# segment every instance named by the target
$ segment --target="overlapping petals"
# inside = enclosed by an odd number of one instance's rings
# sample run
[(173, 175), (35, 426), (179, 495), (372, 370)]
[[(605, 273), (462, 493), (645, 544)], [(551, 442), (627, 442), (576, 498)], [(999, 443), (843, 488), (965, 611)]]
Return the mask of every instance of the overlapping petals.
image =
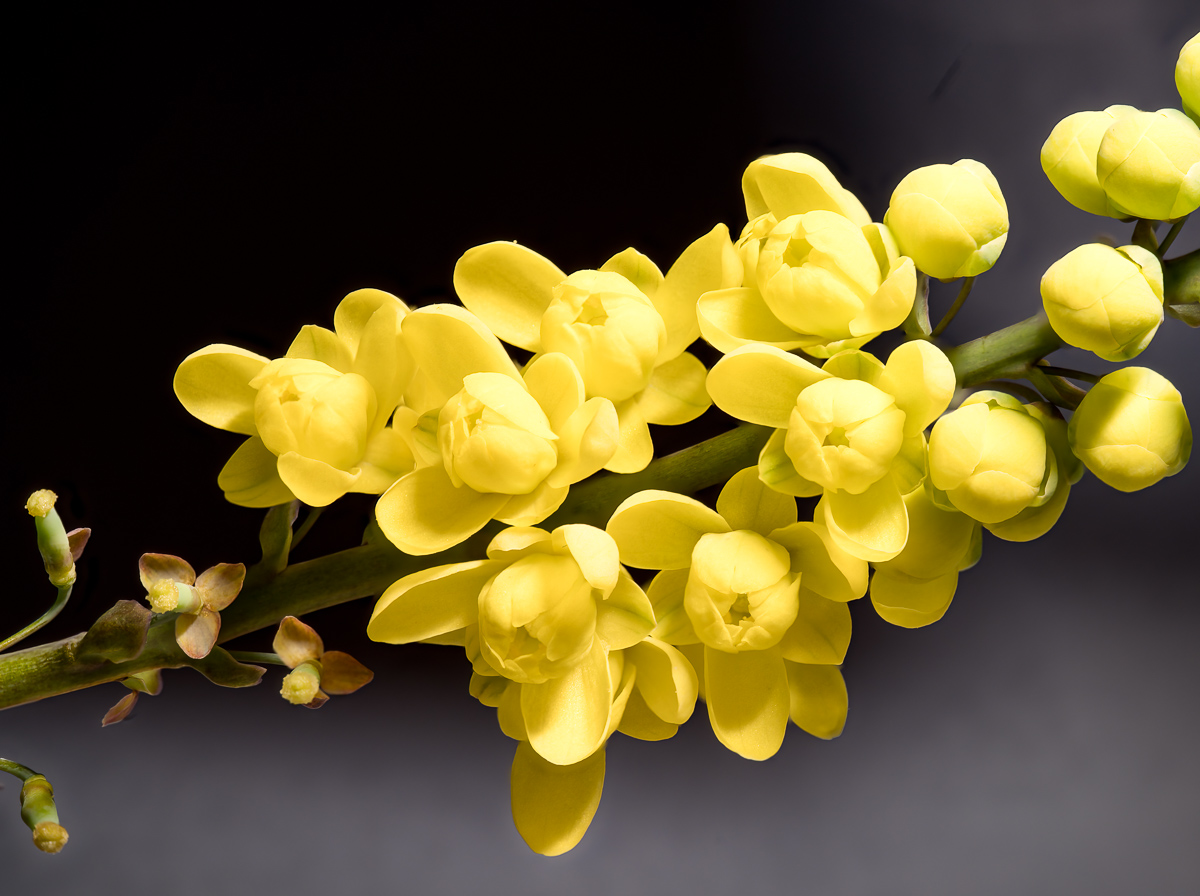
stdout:
[(330, 695), (345, 695), (355, 692), (373, 679), (373, 673), (357, 660), (343, 651), (325, 651), (323, 641), (315, 629), (293, 616), (284, 616), (273, 640), (273, 650), (291, 671), (284, 679), (281, 693), (289, 702), (311, 708), (319, 708), (327, 702)]
[(210, 568), (197, 576), (190, 564), (175, 555), (147, 553), (139, 559), (139, 576), (152, 609), (159, 614), (175, 612), (175, 638), (180, 647), (192, 659), (204, 659), (216, 644), (220, 629), (220, 614), (240, 593), (246, 573), (245, 565), (222, 563)]

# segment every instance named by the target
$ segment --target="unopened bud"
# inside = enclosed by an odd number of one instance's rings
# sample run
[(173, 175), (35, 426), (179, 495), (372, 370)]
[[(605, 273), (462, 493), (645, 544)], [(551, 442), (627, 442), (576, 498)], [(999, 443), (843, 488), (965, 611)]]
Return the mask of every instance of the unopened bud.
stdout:
[(60, 588), (74, 584), (76, 577), (74, 558), (70, 540), (60, 517), (54, 507), (58, 496), (51, 490), (40, 490), (33, 493), (27, 501), (26, 508), (35, 521), (38, 547), (43, 559), (45, 569), (52, 584)]
[(22, 820), (31, 828), (34, 844), (39, 850), (51, 854), (59, 852), (68, 840), (68, 832), (60, 825), (53, 795), (53, 788), (44, 776), (35, 773), (25, 781), (20, 794)]

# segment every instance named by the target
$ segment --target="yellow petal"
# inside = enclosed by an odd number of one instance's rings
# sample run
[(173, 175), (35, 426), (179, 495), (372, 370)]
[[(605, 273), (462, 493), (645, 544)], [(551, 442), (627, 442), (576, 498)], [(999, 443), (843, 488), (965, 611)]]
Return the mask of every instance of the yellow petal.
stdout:
[(484, 372), (501, 373), (521, 383), (520, 374), (497, 338), (475, 315), (455, 305), (441, 304), (423, 307), (406, 316), (402, 324), (402, 333), (422, 376), (426, 379), (431, 401), (440, 406), (463, 387), (463, 379), (470, 374)]
[(697, 299), (706, 292), (739, 286), (742, 276), (742, 264), (733, 246), (727, 227), (719, 223), (712, 230), (689, 245), (667, 272), (663, 284), (651, 298), (666, 326), (667, 342), (659, 357), (663, 360), (675, 358), (700, 336), (700, 332), (696, 314)]
[(719, 514), (695, 500), (674, 493), (656, 490), (645, 490), (625, 500), (612, 515), (606, 529), (618, 545), (622, 562), (640, 568), (665, 569), (682, 569), (690, 566), (693, 548), (702, 535), (712, 532), (727, 532), (731, 529)]
[(754, 343), (770, 345), (785, 350), (803, 347), (808, 340), (780, 321), (768, 307), (757, 289), (749, 287), (735, 287), (706, 293), (698, 301), (697, 312), (699, 325), (703, 338), (723, 353), (728, 353), (741, 346)]
[(524, 372), (525, 385), (530, 395), (536, 400), (548, 419), (552, 430), (557, 434), (567, 421), (585, 401), (584, 383), (575, 365), (568, 356), (561, 353), (548, 353), (534, 358)]
[(752, 531), (741, 529), (726, 533), (706, 533), (698, 541), (692, 555), (692, 574), (711, 589), (723, 594), (746, 594), (771, 587), (787, 575), (789, 568), (789, 555), (783, 547)]
[(161, 581), (180, 582), (192, 586), (196, 581), (196, 575), (193, 568), (183, 559), (173, 555), (154, 553), (144, 553), (139, 560), (139, 573), (142, 586), (149, 591), (155, 583)]
[(783, 660), (777, 648), (729, 654), (706, 646), (704, 654), (705, 697), (712, 727), (719, 740), (729, 749), (748, 759), (765, 760), (774, 755), (782, 744), (789, 713), (789, 688)]
[(829, 600), (802, 586), (799, 592), (799, 609), (796, 621), (784, 635), (779, 644), (782, 656), (787, 660), (800, 663), (834, 665), (839, 665), (843, 662), (850, 641), (852, 626), (849, 608), (845, 603)]
[(284, 355), (289, 358), (301, 358), (319, 361), (343, 373), (351, 372), (353, 365), (353, 358), (349, 347), (333, 332), (323, 327), (312, 325), (304, 325)]
[(367, 634), (372, 640), (395, 644), (412, 643), (457, 630), (476, 623), (480, 591), (490, 578), (506, 567), (506, 561), (486, 560), (439, 566), (417, 572), (399, 580), (387, 588), (377, 602), (367, 627)]
[(538, 684), (523, 684), (521, 688), (521, 708), (531, 746), (544, 758), (557, 765), (571, 765), (585, 759), (601, 747), (605, 736), (614, 691), (605, 650), (597, 639), (583, 660), (563, 676)]
[(294, 495), (306, 504), (316, 507), (327, 506), (353, 489), (361, 475), (358, 468), (351, 472), (339, 469), (323, 462), (292, 451), (279, 456), (277, 466), (279, 477)]
[(617, 473), (634, 473), (646, 468), (653, 458), (653, 445), (649, 429), (635, 399), (628, 399), (615, 407), (618, 419), (619, 435), (616, 450), (604, 468)]
[(790, 703), (790, 717), (796, 725), (810, 734), (823, 739), (831, 739), (840, 735), (844, 728), (848, 707), (848, 696), (840, 669), (831, 665), (812, 665), (787, 662), (786, 666)]
[(547, 476), (547, 483), (553, 486), (566, 486), (585, 479), (609, 463), (616, 451), (620, 440), (620, 424), (616, 409), (610, 400), (598, 396), (584, 402), (557, 431), (558, 466)]
[(917, 579), (899, 572), (878, 569), (871, 582), (871, 600), (877, 611), (884, 620), (896, 625), (908, 628), (922, 627), (937, 621), (946, 613), (955, 593), (958, 579), (958, 571), (953, 571), (932, 579)]
[(402, 399), (403, 393), (408, 387), (415, 371), (415, 363), (409, 350), (402, 338), (402, 322), (406, 312), (399, 300), (380, 305), (359, 332), (359, 340), (354, 358), (353, 371), (368, 381), (375, 392), (378, 401), (377, 416), (372, 427), (382, 426)]
[(696, 644), (700, 641), (687, 614), (684, 602), (686, 586), (690, 575), (690, 569), (679, 569), (663, 570), (653, 578), (646, 592), (653, 608), (656, 623), (651, 635), (673, 645)]
[(403, 551), (415, 555), (434, 553), (460, 543), (483, 527), (509, 500), (510, 496), (501, 494), (482, 494), (465, 487), (455, 489), (443, 467), (426, 467), (402, 477), (382, 496), (376, 506), (376, 518), (385, 536)]
[(617, 546), (611, 536), (602, 529), (587, 524), (569, 524), (555, 528), (552, 537), (556, 552), (569, 554), (575, 561), (588, 584), (606, 595), (616, 587), (620, 566)]
[(679, 726), (664, 721), (652, 712), (639, 691), (635, 689), (630, 695), (617, 730), (626, 735), (643, 741), (659, 741), (668, 739), (677, 733)]
[(653, 297), (663, 282), (663, 275), (653, 261), (643, 254), (632, 248), (627, 248), (611, 258), (600, 267), (600, 271), (620, 274), (632, 283), (648, 297)]
[(326, 651), (322, 657), (322, 671), (321, 682), (322, 690), (331, 695), (345, 695), (355, 692), (373, 679), (374, 673), (353, 657), (341, 651)]
[(513, 682), (508, 682), (508, 686), (501, 695), (497, 709), (497, 718), (502, 732), (506, 736), (519, 741), (527, 741), (528, 737), (520, 704), (520, 698), (523, 685)]
[(210, 610), (219, 612), (227, 607), (235, 599), (242, 589), (246, 573), (246, 567), (241, 563), (221, 563), (207, 569), (196, 578), (195, 586), (200, 595), (203, 605)]
[(510, 563), (531, 553), (553, 553), (553, 540), (551, 534), (543, 529), (532, 527), (511, 527), (503, 530), (494, 537), (488, 546), (486, 552), (489, 559), (503, 560)]
[(526, 741), (517, 746), (511, 773), (512, 811), (517, 831), (534, 852), (548, 856), (557, 856), (569, 851), (580, 842), (597, 810), (602, 792), (605, 770), (605, 752), (603, 747), (581, 762), (567, 766), (551, 764), (539, 756)]
[(808, 362), (772, 346), (760, 345), (746, 345), (727, 354), (710, 371), (707, 382), (707, 389), (715, 404), (722, 410), (739, 419), (777, 428), (786, 428), (798, 395), (809, 385), (827, 378), (828, 374)]
[(825, 165), (810, 155), (793, 152), (763, 157), (750, 163), (743, 176), (742, 183), (748, 218), (752, 219), (770, 211), (779, 220), (792, 215), (818, 210), (833, 211), (848, 218), (861, 227), (870, 223), (870, 216), (857, 198), (842, 186)]
[(209, 655), (216, 643), (220, 628), (220, 618), (217, 612), (202, 608), (198, 614), (181, 614), (176, 617), (175, 626), (176, 640), (183, 652), (194, 659), (201, 659)]
[(294, 616), (289, 615), (283, 618), (273, 639), (272, 648), (289, 668), (294, 669), (305, 661), (319, 660), (324, 650), (323, 641), (314, 629)]
[(642, 641), (655, 627), (654, 611), (648, 596), (634, 581), (623, 567), (619, 567), (620, 574), (616, 586), (606, 598), (597, 602), (596, 634), (610, 650), (619, 650), (632, 647)]
[(860, 494), (853, 495), (843, 491), (827, 491), (823, 500), (827, 513), (826, 522), (835, 541), (850, 554), (864, 560), (875, 562), (891, 559), (903, 549), (908, 537), (908, 520), (905, 505), (897, 487), (890, 477), (885, 477)]
[(750, 467), (737, 472), (723, 488), (718, 498), (716, 506), (717, 511), (733, 529), (748, 529), (766, 537), (772, 531), (796, 522), (798, 513), (795, 498), (771, 489), (760, 480), (757, 467)]
[(553, 288), (566, 279), (566, 274), (546, 258), (523, 246), (510, 242), (493, 242), (469, 249), (456, 264), (453, 277), (454, 287), (464, 306), (474, 313), (501, 339), (513, 345), (535, 352), (541, 350), (540, 327), (542, 316), (551, 300)]
[(637, 668), (636, 689), (652, 712), (659, 718), (673, 725), (684, 724), (693, 713), (698, 694), (698, 678), (693, 666), (679, 650), (655, 638), (648, 638), (628, 650), (627, 657)]
[(214, 427), (253, 436), (257, 432), (254, 420), (254, 406), (257, 390), (250, 387), (249, 382), (257, 376), (268, 362), (266, 358), (234, 346), (218, 344), (208, 346), (192, 354), (181, 363), (175, 375), (173, 385), (175, 394), (188, 412), (202, 421)]
[(653, 369), (649, 384), (638, 400), (638, 406), (647, 422), (658, 425), (679, 425), (699, 417), (711, 404), (705, 385), (708, 371), (700, 360), (688, 352), (683, 352), (672, 360)]
[(869, 569), (867, 563), (844, 550), (836, 541), (826, 526), (813, 522), (802, 521), (769, 533), (771, 539), (789, 551), (792, 571), (801, 573), (803, 589), (814, 591), (828, 600), (844, 602), (862, 597), (867, 589)]
[(378, 309), (386, 306), (392, 308), (398, 317), (402, 318), (409, 310), (406, 304), (395, 296), (382, 290), (371, 288), (366, 288), (352, 291), (344, 297), (335, 310), (334, 315), (335, 332), (353, 352), (357, 353), (365, 329)]
[(569, 487), (565, 485), (556, 487), (550, 483), (549, 478), (528, 494), (513, 496), (494, 512), (495, 518), (506, 524), (516, 526), (531, 526), (544, 520), (556, 511), (568, 495)]
[(986, 527), (993, 535), (1006, 541), (1021, 542), (1031, 541), (1044, 535), (1056, 524), (1064, 509), (1069, 496), (1071, 485), (1065, 477), (1058, 480), (1058, 485), (1049, 501), (1042, 505), (1027, 508), (1008, 520), (998, 523), (991, 524)]
[(758, 476), (770, 488), (787, 495), (802, 497), (812, 497), (822, 494), (824, 487), (801, 476), (796, 470), (793, 462), (786, 452), (787, 429), (775, 429), (760, 454), (757, 469)]
[(930, 342), (918, 339), (902, 344), (890, 355), (879, 386), (894, 396), (898, 407), (906, 413), (905, 435), (910, 437), (919, 434), (945, 411), (956, 388), (956, 379), (953, 367), (945, 354)]
[(218, 485), (225, 493), (226, 499), (235, 504), (248, 507), (269, 507), (290, 502), (296, 497), (280, 478), (277, 467), (277, 457), (266, 449), (261, 438), (254, 436), (242, 443), (218, 474)]

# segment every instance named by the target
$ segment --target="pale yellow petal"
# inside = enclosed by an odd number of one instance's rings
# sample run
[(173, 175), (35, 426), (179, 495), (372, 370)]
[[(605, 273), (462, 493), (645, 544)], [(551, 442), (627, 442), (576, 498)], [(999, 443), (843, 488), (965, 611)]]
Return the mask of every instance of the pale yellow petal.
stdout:
[(407, 315), (402, 322), (402, 333), (430, 393), (426, 400), (440, 406), (462, 388), (464, 378), (470, 374), (484, 372), (502, 373), (521, 383), (520, 374), (498, 339), (475, 315), (456, 305), (440, 304), (423, 307)]
[(586, 524), (568, 524), (554, 529), (552, 537), (556, 552), (569, 554), (576, 563), (587, 583), (604, 594), (610, 593), (617, 583), (620, 564), (616, 543), (608, 533), (602, 529)]
[(618, 421), (619, 433), (617, 448), (604, 468), (615, 473), (634, 473), (646, 468), (653, 458), (653, 445), (648, 425), (639, 408), (636, 399), (629, 399), (615, 406)]
[(526, 368), (523, 375), (529, 394), (535, 399), (546, 415), (554, 432), (558, 434), (567, 421), (585, 401), (584, 383), (577, 368), (567, 355), (555, 352), (537, 356)]
[(776, 754), (782, 743), (789, 714), (789, 688), (783, 660), (777, 648), (730, 653), (706, 647), (704, 653), (705, 696), (711, 725), (718, 739), (729, 749), (748, 759), (765, 760)]
[(175, 621), (175, 634), (176, 640), (183, 652), (193, 659), (201, 659), (207, 656), (216, 644), (220, 628), (220, 615), (203, 607), (198, 614), (180, 614)]
[(296, 336), (284, 356), (290, 358), (301, 358), (319, 361), (343, 373), (351, 372), (353, 367), (353, 356), (347, 344), (338, 337), (336, 333), (323, 327), (312, 325), (304, 325)]
[(204, 606), (213, 611), (219, 612), (227, 607), (241, 591), (246, 574), (246, 567), (241, 563), (221, 563), (205, 570), (195, 579), (195, 587), (200, 596)]
[(823, 493), (824, 487), (803, 477), (796, 471), (794, 463), (786, 451), (787, 429), (775, 429), (760, 454), (757, 469), (758, 476), (768, 487), (784, 494), (797, 497), (813, 497)]
[(582, 480), (596, 472), (612, 459), (620, 442), (620, 422), (615, 407), (609, 399), (596, 397), (584, 402), (557, 431), (558, 464), (546, 479), (551, 486), (566, 486)]
[(364, 330), (378, 309), (385, 306), (392, 308), (398, 319), (402, 319), (409, 310), (406, 304), (397, 297), (382, 290), (371, 288), (363, 288), (347, 294), (338, 305), (334, 313), (334, 327), (337, 334), (347, 345), (351, 351), (357, 353)]
[(513, 496), (494, 512), (495, 518), (508, 525), (517, 526), (530, 526), (543, 521), (559, 508), (569, 493), (569, 485), (553, 486), (548, 479), (528, 494)]
[(845, 602), (862, 597), (867, 592), (869, 569), (867, 562), (849, 553), (838, 544), (827, 527), (815, 522), (801, 521), (770, 533), (770, 538), (786, 548), (790, 555), (792, 570), (801, 574), (803, 587), (833, 601)]
[(831, 739), (840, 735), (844, 728), (848, 707), (848, 695), (840, 669), (831, 665), (814, 665), (786, 662), (790, 703), (790, 717), (796, 725), (810, 734), (823, 739)]
[(653, 578), (646, 592), (653, 608), (656, 624), (651, 634), (655, 637), (673, 645), (698, 644), (699, 640), (684, 604), (686, 586), (690, 573), (689, 568), (662, 570)]
[(242, 443), (226, 463), (218, 475), (218, 486), (224, 491), (226, 499), (235, 504), (247, 507), (270, 507), (290, 502), (295, 496), (279, 476), (276, 456), (267, 450), (260, 437), (254, 436)]
[(296, 452), (288, 452), (278, 457), (277, 468), (279, 477), (294, 495), (306, 504), (316, 507), (327, 506), (353, 489), (362, 474), (358, 467), (351, 471), (341, 470), (322, 461), (307, 457)]
[(955, 593), (958, 579), (958, 571), (953, 571), (932, 579), (917, 579), (902, 573), (878, 568), (873, 576), (871, 584), (871, 600), (876, 610), (883, 619), (893, 624), (908, 628), (922, 627), (937, 621), (946, 613)]
[(553, 553), (553, 536), (544, 529), (532, 527), (511, 527), (503, 530), (495, 536), (489, 544), (486, 551), (488, 558), (512, 562), (531, 553)]
[(823, 501), (827, 510), (826, 522), (835, 541), (850, 554), (864, 560), (875, 562), (891, 559), (903, 549), (908, 537), (908, 519), (905, 505), (897, 487), (890, 477), (885, 477), (861, 494), (853, 495), (843, 491), (827, 492)]
[(700, 330), (703, 338), (720, 351), (726, 353), (747, 344), (767, 344), (785, 350), (800, 348), (810, 341), (780, 321), (771, 311), (756, 288), (748, 287), (736, 287), (704, 293), (698, 302), (697, 313)]
[(617, 584), (605, 599), (597, 601), (596, 634), (610, 650), (618, 650), (632, 647), (642, 641), (655, 627), (654, 610), (646, 593), (637, 585), (624, 568), (620, 566)]
[(272, 648), (289, 668), (294, 669), (305, 661), (319, 660), (324, 650), (323, 641), (314, 629), (294, 616), (289, 615), (283, 618), (273, 639)]
[(602, 746), (607, 727), (614, 689), (609, 673), (609, 664), (604, 648), (597, 639), (589, 653), (578, 665), (561, 677), (539, 684), (523, 684), (521, 688), (521, 708), (531, 746), (544, 758), (557, 765), (570, 765), (584, 760)]
[(665, 569), (682, 569), (690, 566), (693, 548), (702, 535), (712, 532), (728, 532), (731, 528), (719, 514), (694, 499), (666, 491), (648, 490), (638, 493), (625, 500), (612, 515), (606, 528), (618, 545), (622, 562), (640, 568)]
[(663, 283), (651, 299), (666, 325), (667, 343), (660, 355), (661, 359), (668, 360), (677, 356), (699, 337), (700, 332), (696, 314), (697, 299), (704, 293), (740, 285), (743, 271), (741, 262), (733, 246), (727, 227), (719, 223), (712, 230), (689, 245), (667, 272)]
[(460, 543), (483, 527), (511, 499), (508, 495), (479, 493), (467, 487), (455, 488), (442, 466), (421, 468), (400, 478), (380, 499), (376, 506), (376, 518), (385, 536), (403, 551), (415, 555), (434, 553)]
[(183, 559), (174, 555), (155, 553), (144, 553), (139, 560), (139, 575), (142, 586), (148, 591), (159, 581), (181, 582), (190, 586), (196, 582), (196, 575), (192, 566)]
[(518, 744), (511, 771), (512, 814), (516, 828), (526, 843), (534, 852), (548, 856), (557, 856), (569, 851), (580, 842), (597, 810), (601, 797), (605, 772), (605, 752), (603, 747), (582, 761), (569, 766), (555, 765), (540, 757), (527, 741)]
[(720, 493), (716, 505), (717, 511), (733, 529), (750, 529), (766, 537), (775, 529), (784, 527), (796, 522), (798, 513), (795, 498), (772, 489), (761, 481), (757, 467), (749, 467), (738, 472), (729, 480)]
[(176, 396), (189, 413), (211, 426), (252, 436), (257, 432), (254, 420), (254, 406), (257, 390), (249, 386), (249, 382), (257, 376), (268, 362), (267, 358), (234, 346), (218, 344), (208, 346), (188, 356), (180, 365), (175, 374), (173, 385)]
[(480, 592), (487, 581), (507, 565), (505, 561), (487, 560), (439, 566), (423, 570), (400, 579), (387, 588), (377, 602), (367, 626), (367, 634), (372, 640), (396, 644), (419, 641), (461, 629), (476, 622)]
[(799, 609), (796, 620), (778, 644), (783, 658), (794, 662), (812, 664), (839, 665), (843, 662), (850, 641), (852, 628), (851, 615), (846, 603), (829, 600), (802, 586), (799, 592)]
[(617, 730), (627, 736), (646, 741), (659, 741), (668, 739), (677, 733), (679, 726), (664, 721), (651, 711), (641, 693), (635, 689), (630, 695)]
[(679, 425), (699, 417), (712, 404), (706, 389), (707, 370), (699, 359), (686, 351), (670, 361), (653, 369), (649, 385), (638, 399), (639, 409), (647, 422), (658, 425)]
[(655, 263), (645, 255), (632, 248), (627, 248), (606, 261), (598, 270), (620, 274), (632, 283), (648, 297), (654, 297), (665, 278)]
[(830, 375), (806, 361), (772, 346), (760, 345), (746, 345), (724, 356), (710, 372), (707, 381), (707, 389), (715, 404), (722, 410), (739, 419), (777, 428), (786, 428), (798, 395), (804, 388)]
[(628, 662), (633, 662), (637, 669), (636, 689), (656, 716), (666, 722), (676, 725), (685, 723), (693, 712), (698, 695), (698, 679), (694, 667), (679, 650), (655, 638), (648, 638), (628, 650)]
[(469, 249), (456, 264), (453, 277), (454, 287), (464, 306), (474, 313), (501, 339), (513, 345), (535, 352), (540, 350), (540, 327), (542, 316), (551, 301), (553, 288), (566, 279), (566, 274), (546, 258), (528, 248), (512, 242), (493, 242)]
[(905, 436), (916, 436), (946, 410), (956, 388), (956, 377), (950, 361), (941, 350), (926, 340), (916, 339), (901, 345), (890, 355), (879, 386), (894, 396), (898, 407), (906, 413)]

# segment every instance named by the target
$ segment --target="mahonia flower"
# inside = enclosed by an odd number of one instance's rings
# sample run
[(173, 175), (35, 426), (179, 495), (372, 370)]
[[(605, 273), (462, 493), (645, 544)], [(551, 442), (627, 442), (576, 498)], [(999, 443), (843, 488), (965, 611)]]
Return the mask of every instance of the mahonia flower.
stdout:
[(574, 363), (563, 353), (546, 353), (535, 358), (521, 375), (495, 335), (474, 315), (456, 305), (432, 305), (407, 315), (402, 330), (418, 367), (406, 414), (417, 462), (416, 470), (403, 476), (380, 497), (375, 513), (383, 533), (402, 550), (415, 555), (434, 553), (460, 543), (494, 518), (512, 525), (533, 525), (553, 513), (566, 497), (570, 486), (599, 470), (612, 458), (619, 441), (618, 417), (612, 401), (604, 397), (586, 399), (584, 382)]
[(896, 348), (885, 365), (865, 351), (847, 351), (831, 357), (821, 368), (772, 346), (746, 345), (728, 354), (715, 365), (708, 378), (708, 388), (716, 405), (736, 418), (777, 428), (759, 457), (759, 477), (773, 489), (796, 496), (823, 495), (821, 505), (830, 533), (841, 547), (854, 556), (873, 562), (891, 559), (902, 551), (909, 531), (903, 496), (921, 483), (925, 473), (925, 429), (947, 407), (955, 387), (954, 369), (942, 351), (928, 342), (919, 339)]
[(1128, 245), (1117, 248), (1095, 243), (1078, 247), (1053, 264), (1042, 277), (1040, 288), (1044, 308), (1054, 332), (1067, 344), (1090, 351), (1107, 361), (1124, 361), (1136, 356), (1148, 345), (1164, 319), (1164, 290), (1162, 266), (1154, 254), (1140, 246)]
[(1175, 69), (1175, 81), (1182, 103), (1184, 112), (1200, 125), (1200, 33), (1187, 41), (1180, 52)]
[(1192, 432), (1180, 392), (1165, 378), (1149, 368), (1127, 367), (1104, 376), (1084, 397), (1069, 423), (1068, 432), (1071, 450), (1091, 472), (1108, 485), (1124, 492), (1138, 491), (1182, 470), (1191, 455)]
[(249, 436), (220, 472), (218, 482), (230, 502), (249, 507), (271, 507), (297, 498), (312, 506), (326, 506), (348, 492), (381, 493), (413, 465), (413, 456), (401, 433), (387, 424), (412, 376), (412, 363), (400, 342), (400, 323), (409, 310), (396, 296), (366, 288), (349, 294), (335, 310), (335, 331), (311, 325), (303, 328), (283, 358), (272, 360), (233, 346), (213, 344), (185, 358), (175, 374), (174, 391), (189, 413), (210, 425)]
[(844, 349), (859, 347), (882, 332), (900, 325), (911, 309), (916, 292), (916, 272), (912, 260), (901, 255), (887, 226), (871, 222), (860, 202), (816, 159), (797, 152), (757, 159), (747, 169), (742, 181), (749, 220), (736, 246), (744, 271), (741, 286), (709, 292), (701, 297), (697, 310), (701, 334), (723, 353), (748, 343), (767, 343), (786, 350), (798, 348), (824, 358)]
[(918, 269), (941, 280), (976, 276), (989, 270), (997, 260), (1006, 242), (1009, 226), (1007, 206), (996, 179), (986, 166), (974, 160), (962, 159), (952, 165), (938, 164), (917, 169), (905, 176), (893, 191), (884, 221), (891, 229), (901, 253), (912, 258)]
[(197, 576), (193, 568), (183, 559), (173, 555), (146, 553), (139, 560), (140, 582), (147, 591), (147, 601), (156, 614), (176, 612), (175, 633), (177, 643), (190, 658), (201, 659), (208, 655), (216, 643), (220, 628), (220, 611), (226, 608), (240, 593), (246, 573), (245, 565), (222, 563), (210, 568)]
[(1028, 508), (1041, 506), (1050, 501), (1058, 487), (1059, 465), (1040, 418), (1029, 411), (1017, 398), (1002, 392), (980, 391), (971, 395), (954, 411), (940, 418), (934, 425), (929, 438), (928, 458), (930, 483), (955, 508), (986, 525), (1010, 520)]
[(695, 302), (702, 293), (739, 283), (741, 271), (725, 225), (719, 225), (686, 249), (664, 276), (649, 258), (630, 248), (616, 255), (598, 269), (566, 274), (538, 253), (512, 242), (493, 242), (470, 249), (457, 261), (453, 285), (464, 305), (506, 342), (535, 353), (558, 352), (570, 358), (580, 370), (587, 396), (611, 399), (616, 408), (621, 436), (617, 451), (605, 465), (611, 471), (626, 473), (642, 470), (654, 456), (648, 423), (671, 425), (688, 422), (703, 413), (710, 404), (704, 388), (705, 366), (685, 349), (699, 337)]
[(1200, 127), (1180, 111), (1173, 109), (1161, 109), (1154, 113), (1137, 111), (1119, 118), (1106, 129), (1097, 151), (1096, 173), (1098, 182), (1115, 207), (1134, 217), (1156, 220), (1171, 220), (1183, 217), (1200, 207)]
[(282, 619), (273, 641), (273, 650), (292, 671), (283, 680), (281, 694), (288, 702), (316, 709), (327, 703), (329, 695), (345, 695), (355, 692), (373, 679), (373, 673), (349, 654), (339, 651), (325, 651), (322, 639), (312, 627), (289, 615)]
[(520, 742), (512, 767), (513, 820), (532, 849), (553, 856), (571, 849), (583, 835), (598, 805), (604, 777), (604, 744), (616, 729), (647, 739), (667, 738), (693, 711), (697, 688), (694, 670), (674, 647), (647, 637), (656, 623), (650, 601), (620, 564), (616, 545), (605, 531), (579, 523), (547, 531), (529, 526), (502, 530), (488, 546), (486, 560), (440, 566), (409, 575), (390, 586), (379, 599), (367, 628), (369, 638), (390, 643), (424, 642), (461, 644), (472, 664), (471, 693), (485, 705), (496, 707), (502, 731)]
[[(782, 744), (788, 719), (819, 737), (831, 738), (841, 733), (846, 711), (845, 686), (836, 668), (844, 659), (852, 626), (846, 602), (864, 595), (867, 584), (867, 564), (842, 550), (822, 524), (798, 522), (795, 498), (770, 490), (760, 481), (755, 467), (736, 473), (722, 491), (714, 511), (692, 498), (657, 490), (639, 492), (620, 504), (606, 527), (620, 548), (621, 561), (632, 566), (661, 570), (647, 590), (657, 619), (654, 636), (678, 645), (704, 645), (696, 659), (703, 676), (703, 692), (713, 730), (724, 745), (746, 758), (762, 760), (774, 755)], [(841, 708), (832, 715), (812, 711), (830, 705)], [(813, 672), (811, 666), (830, 667)]]
[(1090, 213), (1116, 218), (1128, 218), (1128, 213), (1122, 209), (1115, 207), (1099, 182), (1096, 171), (1099, 146), (1108, 128), (1117, 120), (1138, 111), (1134, 106), (1113, 105), (1102, 111), (1089, 111), (1073, 113), (1056, 124), (1041, 149), (1041, 167), (1057, 191), (1074, 206)]

